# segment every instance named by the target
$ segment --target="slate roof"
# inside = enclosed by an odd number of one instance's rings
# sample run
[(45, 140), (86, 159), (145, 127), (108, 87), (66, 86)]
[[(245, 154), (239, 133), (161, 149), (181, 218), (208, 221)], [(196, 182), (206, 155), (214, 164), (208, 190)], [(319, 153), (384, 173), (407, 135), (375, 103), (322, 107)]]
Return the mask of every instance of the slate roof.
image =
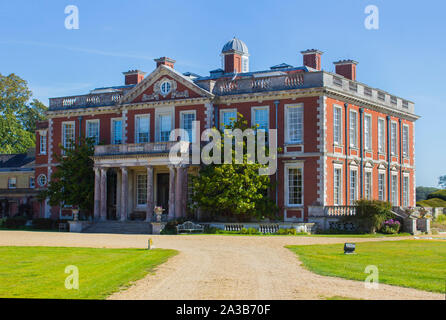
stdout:
[(35, 157), (31, 156), (30, 155), (26, 153), (21, 153), (23, 154), (0, 154), (0, 171), (13, 171), (22, 170), (24, 171), (33, 170), (33, 166), (28, 166), (26, 165), (31, 165), (34, 160), (35, 162)]

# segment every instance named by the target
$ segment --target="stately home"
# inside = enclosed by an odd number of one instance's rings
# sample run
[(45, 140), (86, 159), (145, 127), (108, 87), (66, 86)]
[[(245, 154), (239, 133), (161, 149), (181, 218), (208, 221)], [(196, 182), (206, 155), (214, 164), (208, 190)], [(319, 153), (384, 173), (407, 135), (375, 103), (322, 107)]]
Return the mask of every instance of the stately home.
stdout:
[[(357, 81), (357, 62), (352, 60), (334, 61), (335, 73), (324, 71), (321, 67), (322, 52), (315, 49), (302, 51), (299, 66), (282, 63), (275, 64), (266, 70), (251, 71), (249, 61), (256, 58), (250, 55), (244, 42), (235, 38), (225, 44), (221, 52), (222, 66), (203, 76), (191, 72), (181, 73), (174, 68), (175, 60), (165, 57), (157, 59), (155, 69), (148, 73), (138, 70), (124, 72), (124, 84), (95, 89), (84, 95), (50, 98), (48, 120), (38, 128), (35, 173), (37, 189), (46, 188), (57, 165), (53, 155), (61, 152), (59, 144), (68, 147), (83, 135), (95, 139), (95, 194), (94, 217), (99, 220), (151, 219), (155, 205), (166, 209), (169, 219), (185, 216), (188, 191), (188, 176), (198, 173), (199, 165), (172, 165), (169, 160), (169, 150), (175, 142), (169, 140), (170, 131), (175, 128), (185, 129), (193, 142), (197, 133), (193, 129), (193, 121), (200, 121), (202, 131), (214, 127), (220, 128), (241, 114), (252, 124), (264, 130), (277, 129), (277, 144), (280, 149), (277, 160), (277, 172), (270, 178), (277, 183), (277, 189), (270, 194), (280, 208), (280, 217), (285, 222), (306, 222), (347, 210), (359, 198), (388, 200), (396, 207), (410, 207), (415, 205), (415, 172), (414, 123), (418, 118), (414, 112), (414, 103)], [(51, 207), (46, 203), (42, 211), (46, 217), (62, 218), (71, 216), (71, 209), (63, 206)]]

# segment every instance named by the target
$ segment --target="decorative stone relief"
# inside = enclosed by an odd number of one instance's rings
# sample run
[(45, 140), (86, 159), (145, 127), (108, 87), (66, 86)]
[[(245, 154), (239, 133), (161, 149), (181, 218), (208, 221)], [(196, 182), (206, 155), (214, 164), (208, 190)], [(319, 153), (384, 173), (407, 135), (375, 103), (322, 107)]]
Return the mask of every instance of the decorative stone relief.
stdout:
[[(160, 96), (164, 98), (169, 94), (171, 94), (171, 98), (188, 98), (189, 96), (189, 92), (187, 89), (183, 91), (177, 91), (177, 82), (173, 80), (166, 77), (161, 78), (161, 79), (154, 83), (153, 89), (153, 93), (149, 95), (147, 94), (143, 94), (142, 98), (142, 102), (153, 100), (159, 100)], [(170, 86), (170, 89), (168, 93), (164, 94), (162, 92), (161, 88), (161, 84), (165, 82), (169, 82)]]

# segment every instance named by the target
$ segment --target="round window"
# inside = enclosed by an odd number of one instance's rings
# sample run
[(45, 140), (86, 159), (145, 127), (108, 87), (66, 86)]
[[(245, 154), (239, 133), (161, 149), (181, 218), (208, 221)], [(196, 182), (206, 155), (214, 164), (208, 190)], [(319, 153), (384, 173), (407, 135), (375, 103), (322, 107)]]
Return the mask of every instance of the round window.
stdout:
[(161, 85), (160, 89), (162, 94), (165, 95), (166, 95), (170, 92), (171, 88), (171, 85), (169, 81), (164, 81)]
[(43, 187), (44, 186), (45, 186), (47, 182), (47, 178), (45, 174), (40, 174), (38, 177), (38, 182), (39, 186)]

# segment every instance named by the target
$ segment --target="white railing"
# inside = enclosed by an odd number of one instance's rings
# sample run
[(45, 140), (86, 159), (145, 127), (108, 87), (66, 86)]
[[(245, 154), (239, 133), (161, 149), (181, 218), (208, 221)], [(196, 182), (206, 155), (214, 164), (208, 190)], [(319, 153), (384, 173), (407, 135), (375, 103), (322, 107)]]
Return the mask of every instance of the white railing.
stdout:
[[(115, 155), (126, 154), (143, 153), (147, 153), (168, 152), (174, 144), (179, 143), (175, 141), (170, 141), (168, 142), (155, 142), (151, 143), (129, 144), (105, 145), (99, 145), (95, 146), (95, 150), (94, 154), (97, 156), (104, 155)], [(179, 142), (181, 145), (180, 152), (188, 152), (189, 143), (185, 142)]]

